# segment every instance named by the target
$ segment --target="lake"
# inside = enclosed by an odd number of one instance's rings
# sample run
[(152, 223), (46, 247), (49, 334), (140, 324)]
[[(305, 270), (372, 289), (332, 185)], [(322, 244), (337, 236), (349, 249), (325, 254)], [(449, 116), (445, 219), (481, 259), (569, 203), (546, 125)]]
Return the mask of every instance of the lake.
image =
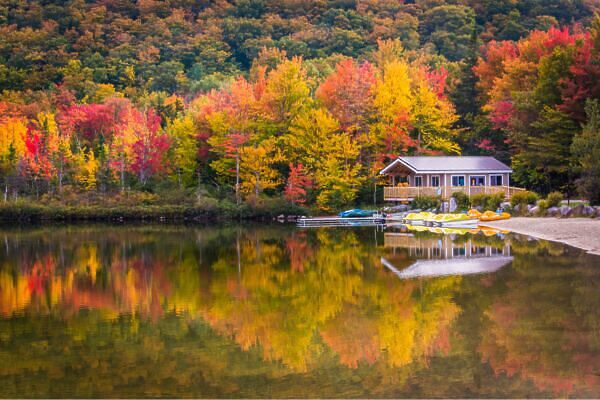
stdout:
[(568, 246), (494, 231), (431, 231), (381, 227), (305, 229), (279, 224), (263, 225), (180, 226), (174, 225), (104, 226), (47, 226), (0, 229), (0, 397), (500, 397), (600, 397), (600, 258)]

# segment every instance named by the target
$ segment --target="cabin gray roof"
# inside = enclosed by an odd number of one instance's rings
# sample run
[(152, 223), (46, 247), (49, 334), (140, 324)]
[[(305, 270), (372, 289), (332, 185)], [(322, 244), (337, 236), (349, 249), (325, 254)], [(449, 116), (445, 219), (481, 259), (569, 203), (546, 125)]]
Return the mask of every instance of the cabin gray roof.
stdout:
[(402, 165), (416, 173), (423, 173), (478, 172), (484, 172), (511, 173), (512, 171), (508, 166), (493, 157), (487, 156), (409, 156), (405, 157), (400, 157), (381, 170), (379, 174), (384, 174), (398, 165)]

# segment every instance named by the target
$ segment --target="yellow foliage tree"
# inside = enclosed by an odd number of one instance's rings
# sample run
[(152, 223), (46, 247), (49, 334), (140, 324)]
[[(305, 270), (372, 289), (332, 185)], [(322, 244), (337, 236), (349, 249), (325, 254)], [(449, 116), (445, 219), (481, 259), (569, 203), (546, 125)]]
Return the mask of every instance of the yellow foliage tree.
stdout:
[(305, 168), (312, 173), (316, 172), (326, 155), (326, 148), (322, 144), (339, 131), (339, 123), (327, 109), (321, 108), (308, 110), (298, 115), (294, 120), (289, 129), (289, 134), (285, 136), (283, 141), (285, 145), (287, 156), (290, 161), (297, 163), (302, 163)]
[(268, 189), (272, 189), (281, 184), (281, 178), (279, 172), (273, 168), (274, 164), (282, 160), (282, 156), (276, 147), (274, 139), (268, 139), (254, 145), (244, 146), (241, 150), (241, 162), (240, 166), (241, 192), (247, 195), (253, 193), (257, 198), (261, 192)]
[(310, 104), (310, 90), (306, 76), (306, 73), (302, 66), (302, 61), (299, 57), (293, 59), (284, 61), (268, 74), (263, 99), (265, 105), (272, 118), (277, 122), (291, 121), (306, 106)]
[(379, 121), (385, 124), (393, 124), (403, 117), (407, 119), (412, 107), (413, 99), (411, 88), (412, 80), (409, 73), (409, 67), (407, 63), (403, 61), (393, 61), (386, 64), (383, 68), (383, 73), (375, 87), (374, 105), (378, 115)]
[(382, 74), (375, 86), (374, 105), (377, 117), (371, 127), (374, 139), (382, 148), (379, 153), (387, 153), (396, 155), (408, 152), (413, 148), (417, 151), (451, 153), (460, 154), (460, 148), (454, 140), (458, 132), (453, 126), (458, 119), (454, 107), (438, 87), (434, 87), (433, 78), (444, 81), (445, 77), (442, 72), (431, 73), (428, 68), (417, 61), (411, 64), (407, 60), (399, 58), (386, 63), (383, 67)]
[(81, 151), (74, 156), (75, 166), (74, 178), (77, 183), (87, 190), (95, 189), (97, 184), (97, 174), (99, 166), (99, 162), (95, 157), (93, 152), (90, 148), (87, 152)]
[(9, 162), (9, 158), (15, 160), (22, 156), (25, 150), (25, 139), (27, 132), (27, 121), (21, 118), (12, 117), (5, 120), (0, 123), (0, 158), (3, 164)]
[(359, 145), (346, 133), (342, 133), (331, 136), (322, 144), (325, 155), (315, 175), (317, 186), (320, 191), (317, 197), (317, 202), (320, 208), (324, 210), (331, 211), (351, 203), (355, 198), (363, 178), (359, 175), (361, 166), (357, 161), (360, 151)]
[(172, 148), (173, 154), (173, 163), (177, 180), (180, 184), (184, 183), (188, 184), (192, 182), (196, 171), (197, 163), (197, 159), (198, 143), (196, 138), (197, 130), (194, 120), (189, 114), (181, 118), (177, 118), (168, 124), (167, 131), (173, 142)]

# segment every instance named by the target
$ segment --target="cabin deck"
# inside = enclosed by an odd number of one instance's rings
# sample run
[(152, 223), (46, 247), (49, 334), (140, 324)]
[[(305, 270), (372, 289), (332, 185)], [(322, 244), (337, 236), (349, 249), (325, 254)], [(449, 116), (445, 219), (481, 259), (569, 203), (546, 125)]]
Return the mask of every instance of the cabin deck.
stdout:
[(444, 199), (451, 197), (453, 193), (462, 192), (470, 196), (477, 194), (489, 194), (504, 193), (506, 199), (510, 199), (515, 193), (526, 190), (525, 189), (507, 186), (448, 186), (428, 187), (424, 186), (418, 187), (407, 187), (398, 186), (394, 187), (384, 187), (384, 201), (409, 201), (421, 196), (440, 196)]

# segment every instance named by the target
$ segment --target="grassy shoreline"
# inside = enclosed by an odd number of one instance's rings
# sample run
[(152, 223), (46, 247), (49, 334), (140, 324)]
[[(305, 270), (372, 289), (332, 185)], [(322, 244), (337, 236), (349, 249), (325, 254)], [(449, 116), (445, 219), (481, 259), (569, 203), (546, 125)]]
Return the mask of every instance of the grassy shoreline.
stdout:
[(289, 204), (280, 204), (264, 206), (237, 205), (225, 202), (215, 204), (209, 207), (194, 205), (116, 205), (112, 206), (86, 205), (71, 206), (67, 205), (46, 205), (29, 202), (17, 202), (0, 204), (0, 222), (10, 222), (27, 223), (49, 221), (83, 222), (88, 221), (120, 222), (125, 221), (177, 221), (200, 222), (226, 220), (271, 220), (282, 215), (287, 216), (307, 215), (307, 210), (303, 208)]

